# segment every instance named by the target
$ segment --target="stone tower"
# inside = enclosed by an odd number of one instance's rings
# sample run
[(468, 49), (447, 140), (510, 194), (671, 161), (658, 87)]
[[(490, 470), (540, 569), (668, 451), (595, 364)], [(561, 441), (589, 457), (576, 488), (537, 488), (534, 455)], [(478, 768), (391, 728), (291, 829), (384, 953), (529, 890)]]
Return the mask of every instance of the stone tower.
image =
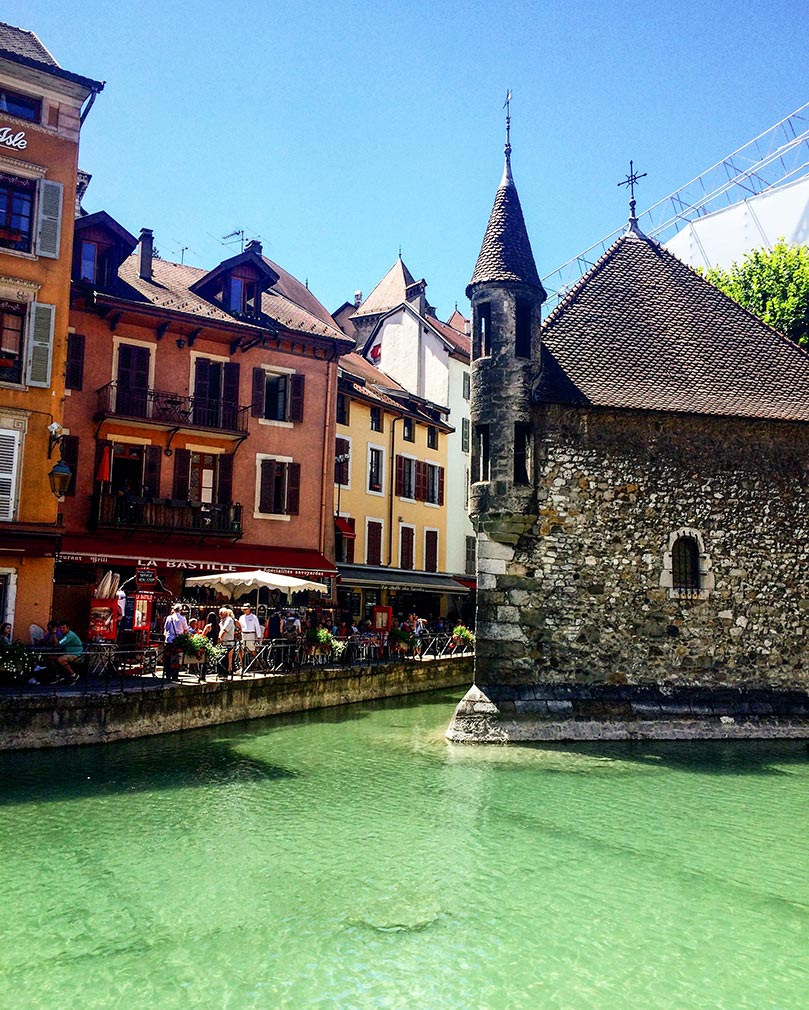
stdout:
[[(506, 143), (504, 168), (473, 275), (466, 292), (471, 301), (473, 326), (471, 407), (473, 450), (470, 510), (478, 535), (478, 599), (476, 683), (487, 683), (497, 662), (497, 679), (520, 683), (535, 679), (516, 612), (496, 589), (496, 576), (503, 575), (514, 560), (514, 548), (522, 534), (537, 521), (537, 504), (534, 475), (537, 458), (536, 434), (532, 419), (532, 388), (539, 376), (541, 356), (541, 305), (547, 296), (539, 279), (510, 163), (511, 147)], [(514, 623), (507, 619), (513, 609)]]

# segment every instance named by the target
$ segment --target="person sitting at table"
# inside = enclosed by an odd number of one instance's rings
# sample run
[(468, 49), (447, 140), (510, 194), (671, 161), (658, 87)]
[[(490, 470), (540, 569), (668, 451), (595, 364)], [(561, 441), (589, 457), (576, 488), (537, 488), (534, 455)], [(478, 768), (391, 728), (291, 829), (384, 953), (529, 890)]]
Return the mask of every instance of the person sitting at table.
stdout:
[(69, 621), (63, 620), (59, 624), (59, 633), (58, 644), (61, 654), (55, 657), (55, 661), (61, 669), (61, 681), (67, 683), (75, 683), (79, 676), (73, 665), (83, 656), (84, 648), (80, 638), (71, 628)]

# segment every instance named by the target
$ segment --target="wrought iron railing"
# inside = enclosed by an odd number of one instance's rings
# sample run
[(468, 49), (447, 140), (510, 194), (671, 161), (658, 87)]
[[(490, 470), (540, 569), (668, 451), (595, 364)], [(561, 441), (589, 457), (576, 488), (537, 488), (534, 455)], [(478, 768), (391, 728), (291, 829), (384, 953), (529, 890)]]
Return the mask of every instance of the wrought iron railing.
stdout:
[(206, 535), (225, 535), (236, 538), (242, 535), (242, 506), (238, 504), (220, 504), (151, 497), (141, 497), (110, 492), (99, 492), (94, 499), (95, 525), (100, 528), (112, 528), (152, 530), (158, 532), (179, 532), (200, 533)]
[(193, 427), (240, 432), (247, 432), (249, 407), (240, 407), (235, 403), (216, 398), (180, 394), (175, 392), (142, 387), (125, 387), (114, 381), (98, 389), (98, 415), (133, 418), (181, 427)]

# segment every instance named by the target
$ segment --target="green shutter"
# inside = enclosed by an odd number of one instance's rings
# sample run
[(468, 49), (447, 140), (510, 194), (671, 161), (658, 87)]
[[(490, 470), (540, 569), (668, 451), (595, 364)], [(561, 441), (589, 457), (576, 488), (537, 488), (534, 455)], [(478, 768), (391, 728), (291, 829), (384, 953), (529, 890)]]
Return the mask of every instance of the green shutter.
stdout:
[(31, 303), (29, 315), (27, 368), (26, 381), (29, 386), (49, 387), (51, 379), (51, 362), (54, 327), (55, 306), (41, 303)]
[(61, 183), (50, 181), (42, 180), (39, 189), (39, 204), (37, 246), (36, 250), (38, 255), (50, 258), (59, 258), (59, 252), (63, 194), (63, 187)]

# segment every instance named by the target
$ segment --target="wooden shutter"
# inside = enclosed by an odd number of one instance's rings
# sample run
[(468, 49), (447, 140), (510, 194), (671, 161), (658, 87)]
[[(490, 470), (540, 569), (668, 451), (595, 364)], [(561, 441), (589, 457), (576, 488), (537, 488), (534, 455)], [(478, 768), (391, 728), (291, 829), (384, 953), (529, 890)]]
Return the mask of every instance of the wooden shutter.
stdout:
[(256, 417), (264, 417), (265, 411), (266, 377), (266, 371), (262, 368), (253, 368), (252, 383), (251, 416)]
[(443, 467), (438, 467), (438, 500), (437, 504), (440, 506), (444, 506), (445, 476), (445, 472)]
[(412, 570), (414, 565), (414, 530), (410, 527), (401, 526), (400, 542), (401, 546), (400, 555), (400, 567), (403, 569)]
[(288, 419), (291, 421), (302, 421), (304, 416), (303, 408), (304, 406), (304, 395), (305, 375), (296, 373), (290, 376), (289, 412)]
[(172, 497), (176, 500), (188, 500), (189, 492), (191, 452), (186, 449), (177, 449), (174, 454), (175, 458)]
[(63, 187), (61, 183), (45, 180), (41, 180), (39, 190), (39, 201), (37, 247), (37, 255), (55, 259), (59, 257), (59, 252), (63, 194)]
[(300, 488), (300, 464), (296, 463), (288, 463), (286, 466), (287, 487), (286, 488), (286, 513), (292, 515), (297, 515), (299, 512)]
[(259, 511), (263, 513), (273, 513), (273, 486), (275, 473), (276, 463), (275, 459), (262, 459), (260, 467), (259, 506)]
[(405, 462), (403, 456), (397, 455), (395, 459), (395, 496), (403, 496), (404, 490), (404, 468)]
[(65, 385), (67, 389), (81, 391), (83, 384), (83, 373), (85, 346), (85, 335), (77, 333), (69, 333), (67, 340), (67, 353), (65, 377)]
[[(143, 496), (148, 497), (158, 497), (160, 492), (160, 475), (162, 454), (163, 450), (160, 446), (146, 446), (144, 454)], [(187, 450), (178, 450), (178, 455)]]
[(26, 383), (31, 386), (42, 387), (50, 387), (51, 375), (51, 362), (54, 328), (55, 306), (41, 303), (32, 303), (30, 307), (29, 320), (27, 367)]
[(75, 496), (78, 462), (78, 457), (79, 437), (74, 435), (63, 435), (60, 447), (61, 458), (71, 469), (71, 479), (65, 494), (67, 496)]
[(235, 362), (228, 362), (223, 365), (222, 382), (222, 416), (221, 423), (223, 427), (229, 430), (235, 430), (237, 425), (239, 392), (240, 364)]
[(218, 475), (217, 498), (218, 504), (227, 505), (232, 503), (233, 495), (232, 485), (233, 483), (233, 454), (224, 454), (218, 456)]
[[(353, 564), (355, 555), (355, 538), (345, 538), (346, 563)], [(351, 528), (354, 532), (356, 528), (356, 519), (352, 517), (345, 520)]]
[(430, 572), (437, 572), (438, 547), (438, 532), (434, 530), (427, 530), (425, 533), (425, 557), (424, 570)]
[(417, 501), (426, 501), (427, 497), (427, 464), (422, 461), (415, 461), (415, 491), (414, 496)]
[(22, 433), (16, 430), (0, 428), (0, 520), (11, 521), (15, 516), (15, 512), (18, 463)]
[(381, 565), (382, 524), (374, 521), (368, 521), (367, 526), (366, 564)]
[(349, 484), (349, 476), (350, 460), (345, 461), (338, 463), (336, 457), (349, 453), (350, 449), (350, 445), (349, 441), (343, 438), (337, 437), (335, 441), (335, 472), (334, 479), (335, 483), (345, 486)]

